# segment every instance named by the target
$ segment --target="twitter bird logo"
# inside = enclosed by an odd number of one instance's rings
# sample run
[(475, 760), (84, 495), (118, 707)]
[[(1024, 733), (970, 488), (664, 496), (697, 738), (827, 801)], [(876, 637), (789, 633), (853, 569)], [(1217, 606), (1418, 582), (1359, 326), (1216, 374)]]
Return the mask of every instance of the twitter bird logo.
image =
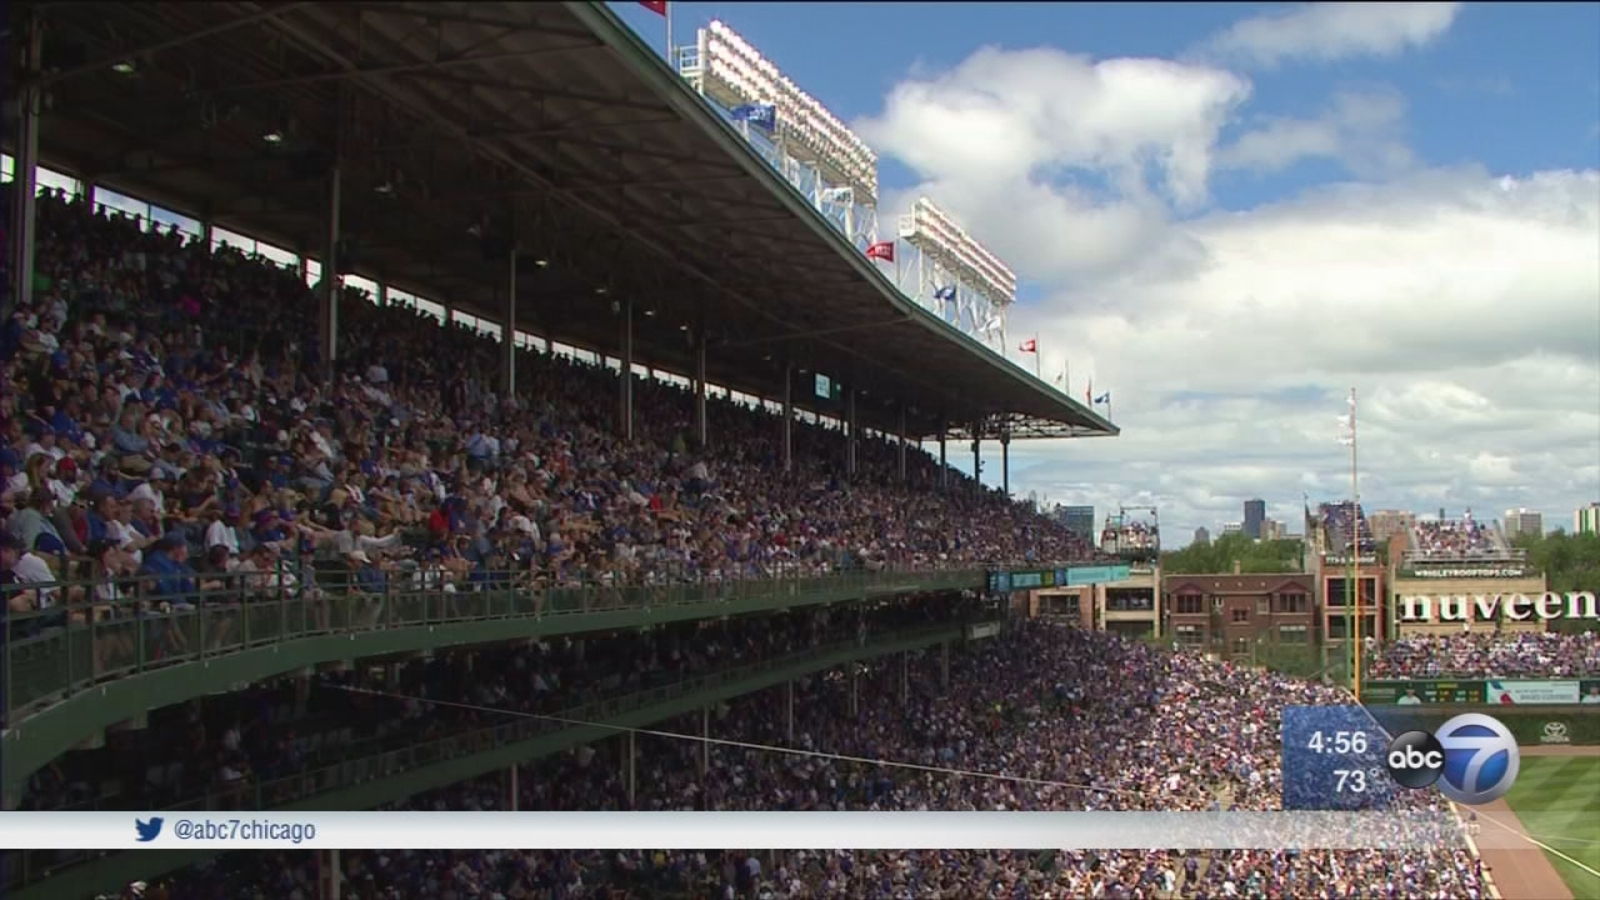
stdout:
[(136, 820), (135, 825), (137, 840), (141, 842), (152, 842), (160, 835), (165, 820), (160, 817), (153, 817), (146, 821)]

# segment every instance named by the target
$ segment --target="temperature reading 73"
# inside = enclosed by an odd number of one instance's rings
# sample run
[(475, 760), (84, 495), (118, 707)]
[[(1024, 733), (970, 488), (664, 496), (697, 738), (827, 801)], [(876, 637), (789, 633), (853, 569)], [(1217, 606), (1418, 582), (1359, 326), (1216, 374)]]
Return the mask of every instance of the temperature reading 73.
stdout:
[[(1368, 774), (1365, 770), (1356, 769), (1350, 770), (1340, 769), (1333, 772), (1336, 779), (1334, 788), (1336, 793), (1353, 793), (1360, 794), (1366, 792), (1370, 783)], [(1377, 776), (1378, 771), (1374, 770), (1373, 777)]]
[(1362, 731), (1344, 731), (1340, 730), (1328, 735), (1321, 731), (1313, 732), (1308, 743), (1309, 749), (1316, 753), (1333, 753), (1338, 755), (1365, 754), (1369, 746), (1367, 734)]

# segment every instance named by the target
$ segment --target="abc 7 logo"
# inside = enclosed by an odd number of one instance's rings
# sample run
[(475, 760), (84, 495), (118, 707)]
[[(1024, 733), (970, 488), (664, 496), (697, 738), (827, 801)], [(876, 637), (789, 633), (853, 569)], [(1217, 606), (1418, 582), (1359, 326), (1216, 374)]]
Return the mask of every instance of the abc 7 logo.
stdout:
[(1520, 769), (1520, 752), (1516, 739), (1502, 723), (1487, 715), (1468, 713), (1451, 718), (1434, 734), (1419, 730), (1402, 733), (1391, 742), (1385, 761), (1394, 781), (1407, 788), (1420, 789), (1437, 784), (1441, 793), (1450, 800), (1466, 805), (1481, 805), (1503, 797), (1514, 783)]

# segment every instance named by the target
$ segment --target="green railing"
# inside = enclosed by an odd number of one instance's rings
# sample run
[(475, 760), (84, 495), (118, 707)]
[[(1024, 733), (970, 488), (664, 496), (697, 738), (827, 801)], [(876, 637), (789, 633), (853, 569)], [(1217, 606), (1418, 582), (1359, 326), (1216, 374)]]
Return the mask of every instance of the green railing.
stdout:
[[(364, 808), (445, 786), (648, 725), (686, 712), (684, 700), (715, 702), (742, 683), (757, 691), (769, 686), (756, 680), (781, 674), (784, 680), (857, 660), (923, 648), (962, 637), (962, 625), (954, 622), (884, 633), (870, 638), (839, 641), (536, 717), (508, 711), (509, 722), (363, 756), (360, 744), (350, 746), (349, 758), (290, 775), (196, 796), (167, 806), (168, 812), (264, 809), (316, 810)], [(102, 851), (50, 852), (46, 863), (36, 851), (10, 853), (8, 870), (0, 888), (7, 897), (57, 896), (116, 887), (112, 883), (156, 874), (159, 854), (106, 854)], [(179, 865), (216, 854), (214, 850), (188, 854)], [(46, 881), (61, 876), (75, 883), (68, 892), (66, 882)], [(86, 804), (74, 810), (94, 810), (97, 804)], [(412, 775), (409, 786), (395, 782)], [(438, 766), (432, 779), (423, 771)]]
[[(551, 624), (553, 631), (578, 632), (589, 617), (600, 627), (616, 627), (619, 614), (681, 613), (700, 606), (707, 616), (827, 601), (851, 594), (980, 588), (983, 570), (969, 569), (847, 571), (830, 575), (778, 575), (752, 579), (636, 586), (517, 587), (509, 574), (498, 585), (492, 576), (485, 589), (450, 592), (407, 587), (372, 593), (321, 591), (315, 595), (238, 588), (198, 592), (178, 598), (147, 597), (104, 603), (69, 602), (32, 612), (12, 613), (4, 622), (3, 690), (7, 724), (15, 726), (39, 709), (104, 683), (137, 674), (304, 638), (416, 628), (422, 634), (437, 626), (514, 619)], [(62, 582), (59, 596), (103, 590), (105, 584)], [(129, 594), (148, 586), (148, 578), (119, 584)]]

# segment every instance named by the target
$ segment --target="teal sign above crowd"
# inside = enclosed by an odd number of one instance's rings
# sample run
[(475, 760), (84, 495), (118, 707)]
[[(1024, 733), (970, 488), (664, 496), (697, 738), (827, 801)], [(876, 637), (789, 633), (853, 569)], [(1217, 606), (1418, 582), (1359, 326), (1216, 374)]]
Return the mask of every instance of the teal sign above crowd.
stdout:
[(1131, 565), (1100, 565), (1046, 569), (1008, 570), (990, 570), (988, 574), (988, 590), (995, 593), (1006, 593), (1017, 591), (1081, 586), (1122, 581), (1131, 578)]

